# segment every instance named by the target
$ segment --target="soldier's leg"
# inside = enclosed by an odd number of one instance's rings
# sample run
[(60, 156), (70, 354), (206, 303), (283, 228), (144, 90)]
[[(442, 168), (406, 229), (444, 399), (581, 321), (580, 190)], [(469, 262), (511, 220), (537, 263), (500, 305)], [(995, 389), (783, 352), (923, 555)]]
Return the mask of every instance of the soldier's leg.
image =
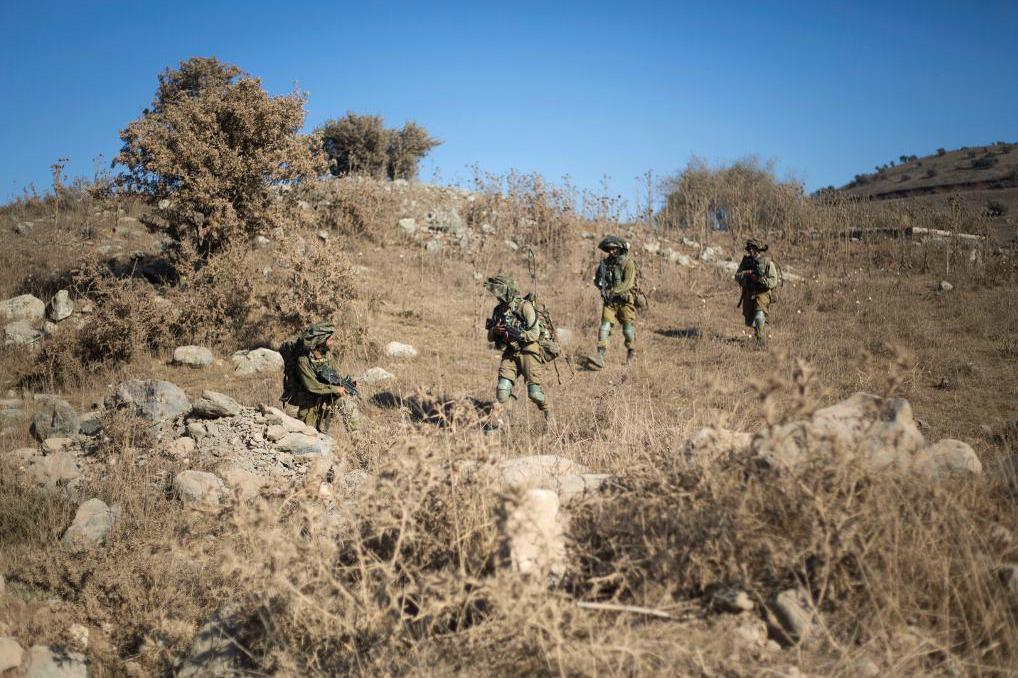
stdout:
[(298, 406), (297, 418), (306, 425), (308, 426), (317, 428), (317, 413), (313, 404), (305, 404)]
[(622, 324), (622, 329), (627, 350), (627, 365), (631, 365), (635, 357), (636, 341), (636, 328), (635, 324), (636, 310), (634, 305), (630, 304), (626, 304), (620, 311), (619, 318)]
[(765, 293), (757, 296), (754, 302), (754, 314), (753, 323), (754, 331), (757, 343), (761, 346), (766, 346), (768, 338), (767, 318), (770, 299), (769, 294)]
[(520, 355), (520, 361), (521, 371), (526, 381), (528, 392), (528, 398), (543, 412), (548, 411), (548, 405), (546, 397), (541, 385), (543, 374), (543, 361), (540, 357), (527, 353)]
[(599, 327), (597, 347), (597, 357), (594, 361), (595, 366), (599, 368), (604, 368), (604, 359), (607, 349), (613, 326), (617, 322), (617, 318), (615, 309), (612, 305), (604, 304), (602, 312), (601, 322)]
[(513, 357), (503, 356), (498, 371), (498, 379), (496, 385), (496, 406), (503, 409), (507, 415), (511, 413), (510, 405), (513, 388), (518, 372), (517, 360)]

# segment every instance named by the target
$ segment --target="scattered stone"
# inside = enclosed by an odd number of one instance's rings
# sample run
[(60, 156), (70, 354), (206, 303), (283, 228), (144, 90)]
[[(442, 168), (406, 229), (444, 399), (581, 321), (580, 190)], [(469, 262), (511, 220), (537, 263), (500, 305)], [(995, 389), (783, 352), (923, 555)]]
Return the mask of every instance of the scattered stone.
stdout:
[(266, 428), (265, 435), (266, 439), (272, 442), (278, 442), (288, 435), (287, 429), (281, 425), (271, 425)]
[(735, 629), (736, 638), (744, 644), (754, 647), (765, 647), (768, 642), (767, 625), (758, 619), (752, 619), (744, 622)]
[(185, 429), (188, 435), (193, 439), (197, 439), (205, 436), (209, 433), (205, 423), (194, 421), (187, 422)]
[(509, 240), (505, 240), (504, 242), (507, 247), (514, 252), (519, 250), (519, 246), (516, 242)]
[[(46, 455), (34, 454), (28, 457), (26, 461), (26, 468), (29, 479), (38, 485), (50, 489), (66, 486), (74, 487), (80, 479), (82, 472), (77, 460), (73, 454), (65, 450)], [(33, 454), (36, 450), (30, 450)]]
[(175, 348), (172, 355), (172, 362), (176, 365), (200, 368), (211, 366), (214, 361), (214, 357), (212, 352), (209, 348), (195, 345), (188, 345)]
[(274, 407), (262, 404), (258, 408), (259, 412), (263, 414), (268, 425), (280, 425), (288, 432), (304, 433), (310, 435), (314, 435), (318, 431), (299, 420)]
[(30, 432), (40, 443), (50, 437), (67, 437), (75, 435), (79, 429), (79, 419), (76, 411), (68, 402), (60, 398), (52, 397), (45, 401), (43, 407), (33, 415)]
[(939, 291), (944, 292), (953, 290), (954, 286), (947, 281), (942, 281), (938, 282), (937, 288)]
[(160, 380), (134, 380), (122, 381), (108, 399), (107, 406), (120, 407), (124, 406), (133, 407), (140, 417), (152, 422), (157, 422), (173, 419), (191, 409), (191, 404), (185, 393), (173, 383)]
[(50, 437), (43, 441), (42, 448), (44, 454), (53, 454), (64, 450), (73, 444), (73, 440), (65, 437)]
[(226, 486), (219, 477), (211, 473), (194, 470), (187, 470), (179, 473), (174, 477), (173, 487), (184, 503), (191, 505), (206, 505), (211, 506), (218, 505), (220, 501), (226, 494)]
[(426, 251), (434, 253), (440, 252), (444, 249), (444, 245), (443, 241), (435, 238), (429, 240), (425, 243), (425, 247)]
[(651, 255), (655, 255), (659, 253), (661, 249), (661, 247), (659, 243), (653, 241), (649, 241), (644, 243), (642, 247), (645, 252)]
[(81, 624), (77, 623), (73, 623), (68, 629), (68, 634), (72, 645), (81, 650), (85, 650), (88, 648), (90, 636), (88, 628)]
[(7, 670), (16, 668), (20, 666), (24, 657), (24, 651), (20, 645), (14, 638), (8, 637), (0, 637), (0, 674), (3, 674)]
[(303, 211), (310, 211), (313, 209), (311, 204), (304, 200), (298, 200), (297, 203), (298, 208)]
[(48, 320), (43, 322), (41, 330), (45, 337), (52, 337), (56, 335), (59, 330), (59, 326), (53, 322)]
[(791, 641), (796, 642), (808, 639), (813, 632), (814, 618), (804, 593), (794, 589), (789, 589), (778, 594), (773, 603), (772, 609), (782, 628)]
[(16, 234), (24, 236), (30, 233), (34, 225), (30, 222), (18, 222), (13, 229)]
[(327, 242), (330, 236), (328, 232), (324, 230), (319, 230), (316, 235), (322, 242)]
[(712, 605), (719, 610), (725, 612), (738, 614), (738, 613), (751, 611), (755, 608), (755, 604), (750, 597), (745, 591), (734, 588), (722, 588), (715, 592), (712, 597)]
[(213, 676), (237, 676), (242, 675), (239, 669), (245, 655), (234, 639), (238, 636), (238, 629), (232, 626), (224, 613), (218, 611), (210, 620), (198, 630), (189, 655), (184, 661), (177, 676), (181, 678), (203, 678)]
[(172, 202), (168, 199), (161, 199), (158, 203), (158, 210), (165, 210), (169, 208)]
[(547, 489), (556, 489), (560, 477), (582, 475), (592, 473), (589, 468), (565, 458), (555, 455), (529, 455), (501, 461), (496, 466), (502, 481), (508, 486), (517, 488), (540, 487)]
[(696, 241), (684, 236), (683, 236), (681, 240), (682, 244), (688, 247), (696, 249), (700, 249), (700, 244)]
[(224, 394), (209, 390), (202, 392), (201, 396), (195, 403), (191, 411), (193, 415), (210, 419), (235, 416), (241, 413), (241, 405), (232, 398)]
[(481, 233), (488, 236), (496, 234), (496, 228), (489, 223), (482, 223), (480, 226)]
[(718, 250), (712, 247), (708, 246), (703, 248), (699, 255), (699, 259), (705, 263), (709, 263), (717, 261), (718, 257)]
[(102, 428), (102, 424), (99, 411), (92, 411), (81, 415), (79, 421), (78, 434), (90, 437), (97, 437), (101, 432)]
[(298, 455), (311, 455), (326, 456), (331, 454), (333, 445), (331, 439), (323, 435), (311, 435), (303, 433), (292, 432), (287, 434), (274, 445), (276, 449)]
[(700, 430), (686, 441), (682, 449), (682, 453), (688, 461), (712, 461), (722, 455), (748, 450), (753, 442), (753, 436), (749, 433), (734, 431), (728, 429), (707, 427)]
[(48, 312), (50, 319), (55, 322), (61, 321), (71, 316), (74, 310), (74, 304), (69, 295), (68, 290), (59, 290), (50, 301)]
[(248, 375), (265, 372), (283, 372), (284, 362), (280, 353), (267, 348), (259, 348), (252, 350), (243, 350), (235, 352), (230, 358), (235, 365), (235, 375)]
[(726, 274), (734, 275), (738, 270), (738, 264), (733, 261), (717, 261), (712, 263), (718, 270)]
[(568, 506), (584, 498), (596, 494), (602, 490), (613, 477), (609, 474), (582, 473), (565, 475), (557, 478), (552, 489), (557, 493), (562, 506)]
[(413, 218), (403, 218), (399, 220), (398, 225), (402, 233), (408, 236), (412, 236), (417, 230), (416, 220)]
[(35, 328), (28, 321), (15, 321), (4, 326), (3, 333), (3, 346), (30, 346), (39, 342), (44, 336), (44, 332)]
[(111, 507), (98, 498), (93, 498), (81, 504), (78, 508), (72, 523), (65, 532), (61, 540), (64, 545), (71, 548), (87, 548), (102, 543), (114, 526), (119, 521), (122, 512), (119, 506)]
[(29, 650), (24, 674), (24, 678), (87, 678), (88, 670), (85, 656), (80, 653), (59, 648), (36, 645)]
[(587, 231), (581, 231), (579, 236), (583, 239), (590, 239), (594, 238), (594, 234), (591, 233)]
[(196, 443), (194, 438), (184, 436), (176, 439), (168, 445), (167, 450), (173, 456), (180, 458), (187, 458), (196, 450)]
[(530, 489), (525, 491), (519, 499), (505, 507), (505, 516), (501, 526), (512, 569), (522, 574), (557, 579), (565, 573), (566, 561), (564, 531), (559, 516), (559, 497), (554, 491), (540, 489)]
[(0, 302), (0, 321), (25, 321), (30, 323), (42, 320), (45, 316), (46, 306), (43, 301), (30, 294), (24, 294)]
[(263, 249), (268, 247), (271, 243), (270, 239), (263, 235), (258, 235), (253, 239), (253, 243), (256, 248)]
[(387, 343), (384, 350), (386, 355), (393, 358), (404, 359), (410, 359), (414, 358), (418, 355), (418, 351), (413, 346), (394, 341)]
[(919, 452), (916, 456), (914, 462), (917, 471), (929, 477), (938, 477), (942, 475), (961, 474), (981, 475), (982, 471), (982, 464), (971, 446), (961, 441), (950, 439), (943, 439)]
[(428, 227), (434, 230), (445, 232), (458, 236), (462, 234), (466, 227), (461, 217), (455, 208), (440, 208), (429, 212), (427, 216), (427, 223)]
[(358, 379), (359, 383), (367, 385), (372, 385), (395, 378), (394, 375), (383, 368), (379, 367), (373, 367), (362, 374)]

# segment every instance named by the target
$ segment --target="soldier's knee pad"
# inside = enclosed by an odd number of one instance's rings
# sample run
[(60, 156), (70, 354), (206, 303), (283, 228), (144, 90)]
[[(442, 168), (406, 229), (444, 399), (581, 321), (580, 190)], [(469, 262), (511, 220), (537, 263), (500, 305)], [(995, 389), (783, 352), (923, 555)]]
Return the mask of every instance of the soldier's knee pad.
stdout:
[(624, 323), (622, 329), (624, 337), (631, 342), (635, 340), (636, 336), (636, 328), (634, 324), (630, 323)]
[(532, 384), (528, 386), (528, 395), (529, 399), (539, 405), (543, 405), (545, 402), (545, 396), (539, 384)]
[(600, 326), (598, 336), (599, 340), (607, 340), (610, 336), (612, 328), (612, 324), (607, 321), (603, 321)]
[(753, 323), (752, 323), (755, 328), (759, 328), (763, 326), (766, 322), (766, 316), (765, 312), (761, 310), (757, 310), (753, 319)]
[(496, 387), (496, 400), (500, 403), (507, 403), (510, 399), (513, 385), (512, 381), (505, 378), (499, 378)]

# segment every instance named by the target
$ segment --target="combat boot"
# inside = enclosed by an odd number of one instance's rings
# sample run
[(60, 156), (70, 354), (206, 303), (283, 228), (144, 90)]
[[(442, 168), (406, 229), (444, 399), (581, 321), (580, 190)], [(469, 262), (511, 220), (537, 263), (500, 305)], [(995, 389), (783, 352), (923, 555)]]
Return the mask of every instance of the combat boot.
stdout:
[(636, 350), (631, 348), (627, 350), (626, 365), (627, 367), (631, 367), (635, 360)]
[(597, 347), (597, 356), (592, 358), (591, 359), (591, 364), (597, 369), (602, 369), (605, 367), (605, 363), (606, 347)]

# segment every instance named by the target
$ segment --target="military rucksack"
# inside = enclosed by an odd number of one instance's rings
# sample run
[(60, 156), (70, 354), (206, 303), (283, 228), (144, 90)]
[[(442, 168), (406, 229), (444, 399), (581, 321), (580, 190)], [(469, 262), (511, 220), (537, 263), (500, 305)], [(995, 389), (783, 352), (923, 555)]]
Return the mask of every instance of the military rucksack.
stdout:
[(292, 403), (301, 391), (301, 385), (298, 362), (299, 358), (307, 352), (301, 337), (296, 337), (283, 343), (279, 348), (279, 352), (282, 356), (284, 365), (283, 376), (283, 390), (280, 400), (285, 404)]
[(556, 329), (547, 305), (539, 301), (536, 292), (529, 292), (523, 299), (532, 305), (537, 316), (537, 321), (540, 328), (540, 334), (538, 342), (545, 360), (549, 362), (555, 360), (561, 353), (561, 346), (558, 339)]

